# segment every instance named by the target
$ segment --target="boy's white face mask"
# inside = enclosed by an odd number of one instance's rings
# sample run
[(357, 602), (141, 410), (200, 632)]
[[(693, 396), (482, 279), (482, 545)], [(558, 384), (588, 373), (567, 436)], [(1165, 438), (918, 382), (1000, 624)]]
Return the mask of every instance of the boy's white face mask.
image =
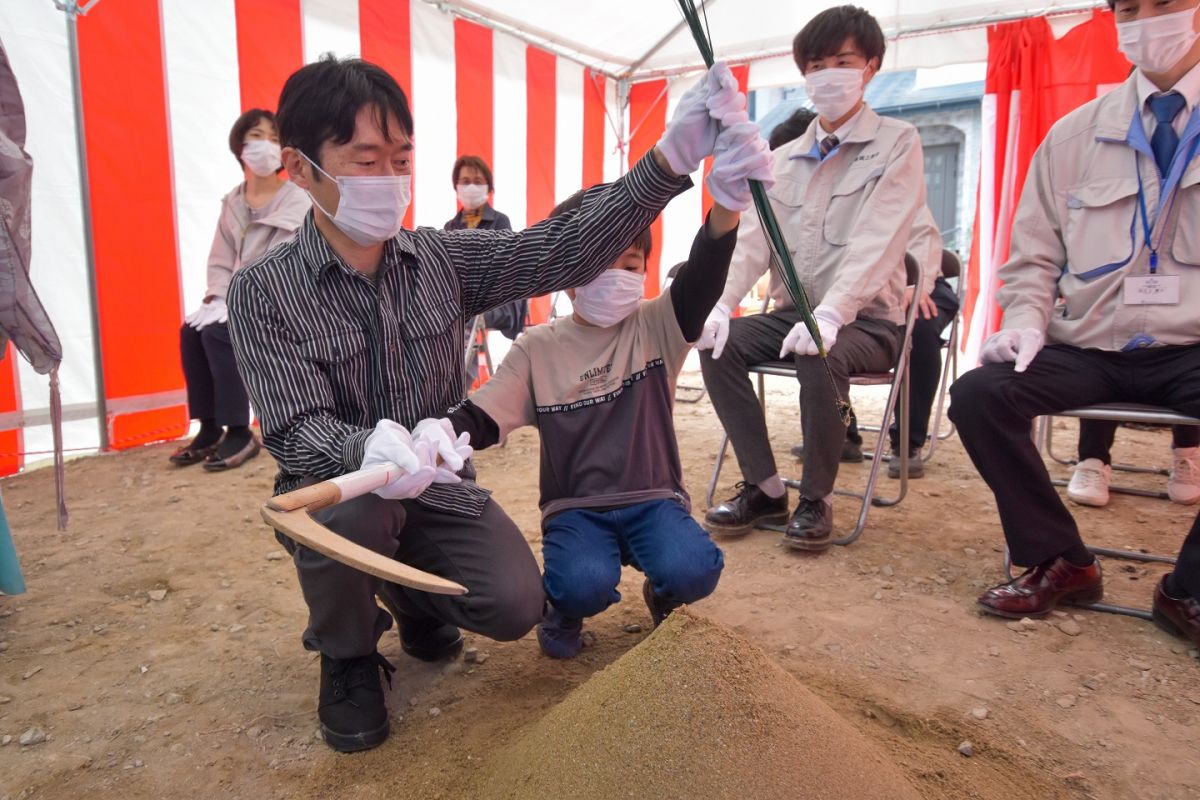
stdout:
[(1200, 35), (1195, 29), (1196, 7), (1179, 12), (1119, 23), (1117, 27), (1119, 48), (1129, 61), (1144, 72), (1159, 74), (1167, 72), (1177, 65), (1189, 51)]
[(645, 275), (622, 269), (607, 269), (590, 283), (576, 289), (573, 304), (574, 310), (588, 322), (600, 327), (610, 327), (619, 323), (635, 311), (644, 295)]

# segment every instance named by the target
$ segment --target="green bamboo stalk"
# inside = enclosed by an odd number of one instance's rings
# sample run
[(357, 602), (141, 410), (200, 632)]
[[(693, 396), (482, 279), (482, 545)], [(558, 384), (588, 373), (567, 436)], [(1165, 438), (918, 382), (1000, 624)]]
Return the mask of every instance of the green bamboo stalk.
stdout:
[[(850, 405), (838, 392), (827, 360), (828, 354), (823, 342), (818, 324), (812, 312), (812, 307), (803, 286), (797, 278), (793, 261), (783, 233), (768, 199), (765, 187), (758, 180), (750, 180), (749, 184), (753, 200), (769, 242), (777, 257), (773, 259), (776, 271), (817, 347), (838, 404), (839, 412), (844, 425), (850, 422)], [(701, 23), (694, 0), (678, 0), (678, 4), (689, 27), (706, 66), (711, 68), (715, 60), (712, 44)]]

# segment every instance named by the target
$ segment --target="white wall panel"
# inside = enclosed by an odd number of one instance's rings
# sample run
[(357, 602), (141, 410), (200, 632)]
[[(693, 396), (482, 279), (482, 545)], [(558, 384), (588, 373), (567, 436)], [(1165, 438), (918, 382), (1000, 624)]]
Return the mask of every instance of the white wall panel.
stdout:
[(413, 2), (411, 8), (413, 55), (413, 93), (415, 161), (415, 223), (419, 226), (440, 227), (456, 213), (456, 199), (450, 176), (456, 153), (456, 89), (453, 18), (421, 2)]
[(509, 217), (515, 230), (525, 228), (527, 203), (526, 138), (527, 123), (526, 106), (526, 43), (509, 36), (497, 34), (493, 37), (494, 161), (492, 165), (495, 182), (494, 207)]

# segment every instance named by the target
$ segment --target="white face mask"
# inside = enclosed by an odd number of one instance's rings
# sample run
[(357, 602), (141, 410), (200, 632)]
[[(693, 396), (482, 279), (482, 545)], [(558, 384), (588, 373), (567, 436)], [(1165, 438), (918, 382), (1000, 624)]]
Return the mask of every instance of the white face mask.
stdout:
[(332, 215), (309, 193), (314, 204), (348, 237), (360, 246), (371, 246), (395, 237), (402, 228), (404, 217), (411, 200), (411, 174), (392, 176), (331, 176), (305, 155), (300, 153), (317, 170), (337, 184), (340, 197), (336, 213)]
[(244, 143), (241, 158), (242, 162), (250, 169), (252, 173), (260, 177), (267, 177), (276, 173), (281, 165), (281, 148), (279, 144), (266, 140), (252, 140)]
[(835, 121), (840, 119), (853, 109), (863, 96), (865, 70), (853, 68), (827, 68), (809, 72), (804, 78), (806, 91), (819, 115), (829, 121)]
[(1119, 23), (1117, 27), (1119, 48), (1129, 61), (1144, 72), (1159, 74), (1167, 72), (1179, 63), (1200, 36), (1195, 30), (1195, 17), (1198, 9), (1189, 9), (1185, 11)]
[(573, 304), (574, 310), (588, 322), (601, 327), (615, 326), (635, 311), (644, 294), (645, 275), (622, 269), (608, 269), (589, 284), (576, 289)]
[(489, 191), (487, 185), (467, 184), (457, 185), (456, 191), (458, 200), (466, 210), (473, 211), (482, 207), (486, 202)]

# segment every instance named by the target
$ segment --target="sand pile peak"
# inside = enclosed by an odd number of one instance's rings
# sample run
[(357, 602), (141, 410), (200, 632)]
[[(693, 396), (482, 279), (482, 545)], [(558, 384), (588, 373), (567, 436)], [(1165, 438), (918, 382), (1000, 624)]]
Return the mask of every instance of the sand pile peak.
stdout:
[(482, 777), (480, 795), (509, 800), (609, 800), (628, 797), (700, 800), (843, 800), (875, 798), (921, 800), (900, 769), (835, 712), (757, 648), (736, 634), (685, 610), (674, 614), (653, 635), (575, 690), (515, 742), (496, 755)]

